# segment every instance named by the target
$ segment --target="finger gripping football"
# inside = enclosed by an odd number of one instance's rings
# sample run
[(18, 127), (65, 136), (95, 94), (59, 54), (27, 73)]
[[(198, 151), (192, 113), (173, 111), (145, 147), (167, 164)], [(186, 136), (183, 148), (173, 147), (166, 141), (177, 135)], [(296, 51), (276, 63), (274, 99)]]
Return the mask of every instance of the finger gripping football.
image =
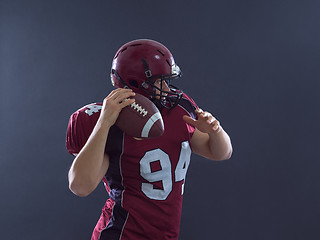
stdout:
[(162, 117), (158, 109), (152, 101), (140, 94), (136, 93), (134, 97), (135, 102), (124, 108), (121, 111), (115, 124), (124, 132), (128, 135), (133, 137), (142, 138), (154, 138), (159, 137), (163, 134), (164, 130), (164, 126)]

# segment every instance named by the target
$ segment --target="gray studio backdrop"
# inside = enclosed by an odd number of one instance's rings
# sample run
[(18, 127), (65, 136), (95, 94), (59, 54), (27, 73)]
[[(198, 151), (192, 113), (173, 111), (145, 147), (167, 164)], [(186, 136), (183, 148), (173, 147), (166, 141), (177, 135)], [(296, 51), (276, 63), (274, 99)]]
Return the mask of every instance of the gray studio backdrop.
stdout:
[(184, 75), (176, 84), (195, 99), (200, 107), (213, 113), (219, 120), (232, 139), (234, 152), (230, 160), (216, 163), (194, 155), (187, 175), (182, 218), (180, 239), (185, 240), (242, 240), (320, 239), (319, 227), (320, 217), (319, 168), (319, 126), (320, 28), (319, 1), (301, 1), (289, 0), (267, 1), (252, 0), (168, 1), (121, 0), (117, 1), (97, 0), (90, 1), (76, 0), (36, 1), (1, 0), (0, 11), (0, 95), (1, 136), (0, 175), (0, 238), (32, 240), (43, 239), (90, 239), (91, 233), (107, 196), (101, 184), (93, 194), (85, 198), (79, 198), (68, 190), (67, 173), (73, 158), (65, 151), (65, 132), (70, 114), (85, 104), (101, 101), (112, 89), (108, 76), (112, 58), (115, 52), (123, 43), (138, 38), (152, 38), (165, 44), (172, 52)]

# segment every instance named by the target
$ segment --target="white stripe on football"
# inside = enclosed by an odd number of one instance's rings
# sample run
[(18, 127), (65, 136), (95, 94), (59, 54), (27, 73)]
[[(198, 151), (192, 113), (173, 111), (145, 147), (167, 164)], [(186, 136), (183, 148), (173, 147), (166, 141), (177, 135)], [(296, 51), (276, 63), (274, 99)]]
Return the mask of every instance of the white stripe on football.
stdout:
[(136, 93), (135, 97), (134, 95), (135, 102), (128, 106), (122, 109), (117, 119), (116, 124), (120, 129), (128, 135), (133, 137), (140, 138), (154, 138), (159, 137), (163, 134), (164, 130), (164, 126), (163, 121), (161, 114), (155, 104), (147, 98), (140, 94)]

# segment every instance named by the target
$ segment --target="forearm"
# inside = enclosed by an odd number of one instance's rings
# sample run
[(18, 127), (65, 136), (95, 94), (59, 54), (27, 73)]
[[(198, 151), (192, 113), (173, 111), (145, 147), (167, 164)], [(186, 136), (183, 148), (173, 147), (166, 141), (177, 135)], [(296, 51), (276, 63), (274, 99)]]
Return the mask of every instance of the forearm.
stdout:
[(97, 186), (103, 177), (108, 168), (109, 162), (105, 155), (105, 148), (106, 142), (110, 127), (103, 125), (99, 119), (93, 131), (85, 145), (79, 153), (74, 160), (69, 172), (68, 176), (69, 180), (69, 187), (71, 191), (80, 196), (86, 196), (92, 192)]
[[(123, 89), (119, 88), (112, 91), (103, 101), (103, 105), (101, 109), (99, 118), (88, 140), (75, 159), (69, 171), (68, 177), (69, 181), (69, 187), (71, 191), (80, 196), (86, 196), (94, 190), (105, 175), (109, 166), (109, 156), (105, 152), (106, 143), (111, 125), (115, 124), (121, 110), (135, 101), (132, 97), (136, 94), (130, 89)], [(127, 99), (127, 101), (123, 100)]]
[(226, 160), (230, 158), (232, 153), (232, 147), (230, 138), (226, 132), (225, 132), (221, 126), (220, 125), (220, 129), (214, 132), (208, 134), (209, 136), (208, 144), (212, 157), (213, 160)]

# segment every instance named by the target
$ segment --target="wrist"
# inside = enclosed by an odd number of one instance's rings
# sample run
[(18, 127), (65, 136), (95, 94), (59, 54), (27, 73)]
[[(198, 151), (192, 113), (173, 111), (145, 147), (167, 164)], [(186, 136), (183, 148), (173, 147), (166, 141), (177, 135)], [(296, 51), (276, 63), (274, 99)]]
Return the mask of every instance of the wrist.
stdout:
[(221, 126), (220, 124), (217, 130), (212, 130), (208, 133), (210, 137), (212, 136), (216, 136), (217, 134), (222, 133), (223, 129)]
[(95, 128), (99, 131), (104, 131), (108, 132), (111, 127), (113, 124), (107, 121), (102, 120), (104, 119), (99, 118), (96, 124)]

